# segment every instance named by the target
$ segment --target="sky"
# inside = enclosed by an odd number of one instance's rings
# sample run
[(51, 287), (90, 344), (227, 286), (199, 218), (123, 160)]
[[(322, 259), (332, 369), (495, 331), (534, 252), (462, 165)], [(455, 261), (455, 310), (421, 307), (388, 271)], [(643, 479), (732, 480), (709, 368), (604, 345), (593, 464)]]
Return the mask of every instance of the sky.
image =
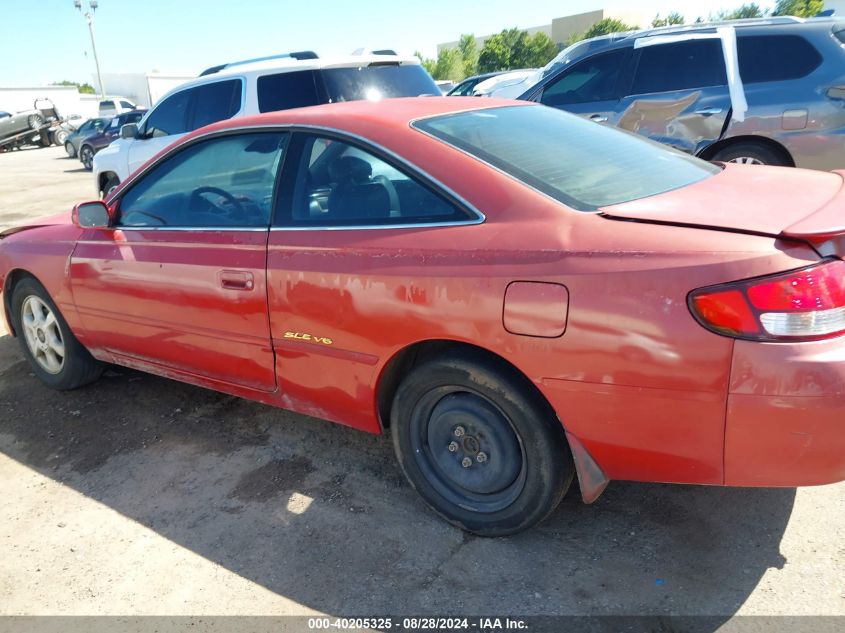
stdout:
[[(579, 0), (429, 0), (410, 2), (400, 0), (148, 0), (101, 0), (93, 19), (101, 72), (156, 72), (194, 75), (210, 65), (297, 50), (315, 50), (319, 55), (346, 54), (358, 48), (392, 48), (405, 55), (419, 50), (431, 58), (436, 55), (436, 44), (456, 40), (463, 32), (484, 35), (512, 27), (526, 28), (550, 23), (553, 18), (603, 8), (638, 10), (649, 16), (676, 10), (690, 18), (742, 5), (742, 0), (687, 0), (634, 2)], [(0, 0), (0, 61), (0, 87), (39, 86), (62, 80), (91, 83), (95, 72), (87, 24), (72, 0)], [(774, 1), (758, 0), (759, 6), (770, 9)]]

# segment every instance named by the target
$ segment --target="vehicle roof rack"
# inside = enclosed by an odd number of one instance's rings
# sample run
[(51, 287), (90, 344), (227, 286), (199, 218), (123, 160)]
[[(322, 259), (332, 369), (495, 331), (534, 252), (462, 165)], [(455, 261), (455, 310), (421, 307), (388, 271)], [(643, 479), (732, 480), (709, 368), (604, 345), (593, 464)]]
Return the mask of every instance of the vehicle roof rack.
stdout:
[(636, 33), (638, 36), (644, 33), (653, 34), (668, 34), (702, 28), (711, 28), (721, 26), (758, 26), (801, 23), (807, 21), (803, 18), (788, 16), (771, 16), (773, 17), (753, 18), (748, 18), (729, 20), (719, 20), (696, 23), (681, 25), (674, 25), (663, 27), (658, 27), (647, 29)]
[(200, 77), (216, 73), (226, 68), (276, 59), (281, 59), (286, 58), (300, 60), (307, 60), (318, 59), (318, 55), (312, 51), (297, 51), (293, 52), (255, 58), (222, 64), (208, 68), (199, 74)]

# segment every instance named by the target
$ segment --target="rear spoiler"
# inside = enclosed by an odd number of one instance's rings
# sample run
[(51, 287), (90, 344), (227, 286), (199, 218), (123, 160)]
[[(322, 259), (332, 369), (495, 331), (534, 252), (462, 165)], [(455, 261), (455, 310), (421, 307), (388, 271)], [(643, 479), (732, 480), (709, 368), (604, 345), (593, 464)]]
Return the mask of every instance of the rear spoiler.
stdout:
[(783, 230), (780, 235), (805, 241), (817, 247), (823, 255), (836, 255), (840, 257), (845, 256), (845, 200), (845, 169), (832, 171), (842, 179), (842, 185), (838, 193), (826, 204), (814, 212)]

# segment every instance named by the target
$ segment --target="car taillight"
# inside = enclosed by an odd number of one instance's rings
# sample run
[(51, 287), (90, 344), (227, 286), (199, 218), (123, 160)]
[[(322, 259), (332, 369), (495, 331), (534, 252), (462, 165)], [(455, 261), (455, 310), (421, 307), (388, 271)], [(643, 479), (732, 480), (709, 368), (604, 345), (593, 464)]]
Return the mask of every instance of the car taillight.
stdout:
[(695, 290), (689, 296), (690, 309), (702, 325), (720, 334), (737, 338), (767, 341), (813, 340), (834, 337), (845, 334), (845, 260), (828, 260), (823, 263), (795, 271)]

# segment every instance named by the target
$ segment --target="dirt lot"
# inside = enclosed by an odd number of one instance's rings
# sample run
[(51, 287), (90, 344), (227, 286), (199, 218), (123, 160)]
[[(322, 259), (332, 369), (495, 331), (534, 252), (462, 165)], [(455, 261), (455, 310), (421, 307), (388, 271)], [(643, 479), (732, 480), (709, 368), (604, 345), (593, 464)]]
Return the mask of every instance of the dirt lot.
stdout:
[[(539, 528), (515, 538), (488, 540), (472, 537), (443, 523), (425, 508), (405, 482), (394, 461), (389, 440), (135, 372), (116, 368), (89, 389), (57, 394), (43, 388), (29, 371), (13, 338), (0, 334), (0, 614), (444, 614), (812, 614), (845, 615), (845, 484), (797, 490), (739, 490), (614, 482), (596, 505), (585, 507), (570, 493), (554, 516)], [(58, 148), (0, 154), (0, 226), (62, 211), (93, 193), (92, 177)]]

